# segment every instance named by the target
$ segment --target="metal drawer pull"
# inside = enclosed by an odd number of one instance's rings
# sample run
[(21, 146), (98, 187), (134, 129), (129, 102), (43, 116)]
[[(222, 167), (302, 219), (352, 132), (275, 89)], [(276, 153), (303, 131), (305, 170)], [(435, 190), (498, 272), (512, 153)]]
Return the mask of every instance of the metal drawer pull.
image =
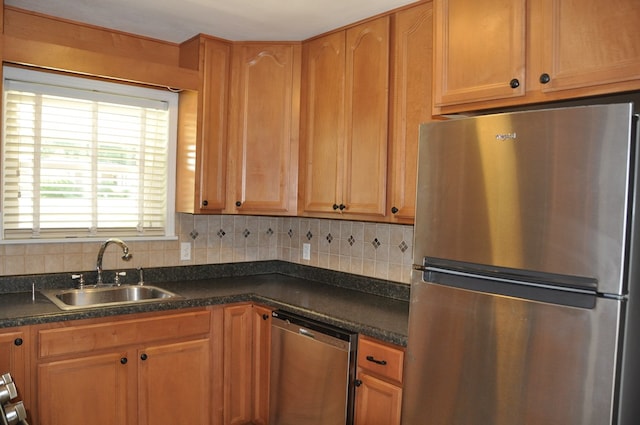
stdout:
[(366, 360), (380, 365), (385, 365), (388, 363), (384, 360), (377, 360), (372, 356), (368, 355), (370, 356), (366, 356)]

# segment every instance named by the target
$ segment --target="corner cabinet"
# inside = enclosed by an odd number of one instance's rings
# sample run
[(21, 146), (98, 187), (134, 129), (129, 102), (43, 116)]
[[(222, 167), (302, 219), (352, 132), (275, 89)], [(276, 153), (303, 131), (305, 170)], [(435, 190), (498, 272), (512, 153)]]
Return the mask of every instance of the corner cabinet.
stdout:
[(433, 20), (432, 2), (428, 2), (399, 11), (392, 16), (392, 31), (393, 37), (391, 61), (392, 65), (389, 155), (389, 178), (387, 211), (391, 222), (398, 223), (413, 223), (415, 215), (415, 199), (417, 176), (417, 156), (420, 124), (431, 121), (433, 50), (432, 42)]
[(401, 417), (403, 365), (404, 357), (404, 349), (364, 336), (360, 336), (358, 344), (355, 412), (354, 425), (399, 425)]
[(355, 26), (308, 41), (304, 45), (302, 102), (304, 106), (301, 129), (302, 138), (300, 179), (301, 183), (301, 215), (334, 217), (338, 214), (374, 219), (384, 217), (386, 204), (389, 64), (389, 16), (384, 16)]
[(35, 422), (43, 425), (99, 425), (126, 424), (157, 425), (183, 423), (207, 425), (211, 423), (211, 344), (210, 340), (211, 314), (209, 310), (199, 309), (171, 314), (144, 314), (114, 319), (96, 319), (37, 326), (32, 329), (38, 346), (34, 356), (34, 384), (38, 416)]
[(226, 212), (233, 213), (295, 215), (297, 204), (297, 188), (300, 76), (301, 47), (299, 43), (239, 43), (234, 45), (231, 83), (229, 165), (229, 185)]
[(180, 45), (180, 64), (184, 67), (198, 70), (200, 81), (199, 91), (182, 91), (179, 96), (177, 163), (176, 211), (190, 213), (218, 213), (224, 209), (226, 204), (227, 128), (227, 120), (229, 93), (229, 78), (231, 55), (231, 46), (228, 42), (200, 35), (185, 42)]
[(640, 89), (640, 46), (637, 42), (637, 24), (640, 20), (640, 3), (635, 0), (586, 0), (579, 2), (552, 0), (527, 1), (523, 0), (434, 0), (434, 36), (435, 40), (434, 91), (434, 113), (441, 114), (600, 95)]

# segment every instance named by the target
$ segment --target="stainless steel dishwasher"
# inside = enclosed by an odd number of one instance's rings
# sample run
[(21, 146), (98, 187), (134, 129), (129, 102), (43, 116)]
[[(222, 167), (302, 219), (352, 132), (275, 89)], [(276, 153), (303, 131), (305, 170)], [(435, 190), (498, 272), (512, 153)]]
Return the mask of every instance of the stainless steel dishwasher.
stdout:
[(279, 310), (272, 312), (270, 384), (270, 425), (351, 425), (353, 421), (353, 409), (357, 334), (290, 313)]

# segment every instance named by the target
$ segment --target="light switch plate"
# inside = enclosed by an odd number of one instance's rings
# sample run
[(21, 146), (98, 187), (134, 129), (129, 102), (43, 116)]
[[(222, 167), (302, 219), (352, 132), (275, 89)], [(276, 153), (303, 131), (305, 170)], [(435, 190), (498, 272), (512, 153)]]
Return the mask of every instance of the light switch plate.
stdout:
[(191, 243), (187, 242), (182, 242), (180, 245), (180, 260), (190, 260), (191, 258)]
[(303, 247), (302, 258), (304, 260), (310, 260), (310, 258), (311, 248), (309, 243), (303, 243)]

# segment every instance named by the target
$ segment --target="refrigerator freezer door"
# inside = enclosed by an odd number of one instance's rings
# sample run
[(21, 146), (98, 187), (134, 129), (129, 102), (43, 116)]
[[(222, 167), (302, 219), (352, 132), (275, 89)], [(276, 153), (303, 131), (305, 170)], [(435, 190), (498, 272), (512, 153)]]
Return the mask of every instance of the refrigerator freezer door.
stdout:
[(425, 256), (483, 265), (586, 278), (593, 283), (589, 289), (604, 293), (625, 294), (623, 261), (628, 253), (624, 241), (627, 233), (632, 161), (632, 104), (618, 104), (492, 115), (423, 125), (421, 129), (414, 252), (414, 264), (421, 265)]
[(422, 282), (420, 272), (414, 272), (411, 313), (409, 325), (409, 342), (405, 365), (405, 377), (402, 425), (511, 425), (516, 424), (539, 425), (559, 424), (566, 425), (599, 425), (612, 423), (614, 385), (617, 356), (619, 320), (624, 301), (599, 298), (594, 309), (584, 309), (503, 296)]

